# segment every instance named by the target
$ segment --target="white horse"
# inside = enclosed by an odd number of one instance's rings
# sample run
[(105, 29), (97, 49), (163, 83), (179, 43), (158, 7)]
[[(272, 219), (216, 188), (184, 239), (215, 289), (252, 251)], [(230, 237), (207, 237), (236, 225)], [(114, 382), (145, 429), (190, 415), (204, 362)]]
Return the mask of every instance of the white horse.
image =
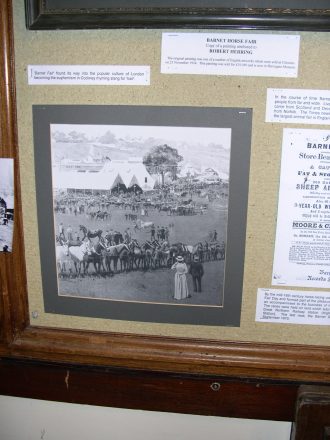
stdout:
[(70, 246), (68, 249), (70, 255), (74, 263), (76, 270), (76, 271), (80, 276), (81, 270), (81, 265), (85, 266), (84, 265), (85, 261), (89, 251), (89, 247), (87, 242), (83, 242), (80, 246)]
[(69, 252), (69, 248), (67, 244), (62, 244), (64, 245), (57, 245), (56, 248), (56, 262), (58, 270), (58, 274), (63, 277), (66, 272), (66, 270), (69, 270), (70, 274), (72, 274), (72, 261)]

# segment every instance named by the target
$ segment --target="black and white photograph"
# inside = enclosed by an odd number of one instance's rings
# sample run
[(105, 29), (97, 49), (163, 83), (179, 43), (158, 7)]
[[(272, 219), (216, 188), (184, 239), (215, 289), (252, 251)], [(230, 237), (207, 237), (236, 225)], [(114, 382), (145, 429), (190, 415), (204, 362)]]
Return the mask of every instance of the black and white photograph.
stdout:
[(213, 325), (239, 325), (242, 293), (252, 117), (252, 109), (192, 107), (64, 105), (33, 105), (35, 174), (41, 272), (45, 310), (51, 313), (135, 321)]
[(14, 180), (13, 159), (7, 158), (0, 158), (0, 252), (11, 252), (12, 250), (13, 229), (14, 223)]
[(75, 296), (140, 302), (173, 303), (180, 305), (199, 305), (222, 306), (228, 206), (231, 129), (225, 128), (112, 125), (89, 125), (51, 124), (52, 180), (58, 287), (59, 295)]

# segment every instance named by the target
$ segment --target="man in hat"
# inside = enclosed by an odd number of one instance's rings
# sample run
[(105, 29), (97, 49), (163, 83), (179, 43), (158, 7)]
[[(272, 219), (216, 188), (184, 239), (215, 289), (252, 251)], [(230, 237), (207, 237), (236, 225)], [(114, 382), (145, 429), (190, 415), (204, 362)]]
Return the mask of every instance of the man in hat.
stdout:
[(193, 287), (195, 292), (201, 292), (202, 290), (201, 281), (202, 283), (202, 278), (204, 274), (203, 264), (199, 261), (199, 257), (196, 253), (196, 255), (194, 255), (192, 263), (190, 265), (189, 272), (192, 276), (193, 283)]

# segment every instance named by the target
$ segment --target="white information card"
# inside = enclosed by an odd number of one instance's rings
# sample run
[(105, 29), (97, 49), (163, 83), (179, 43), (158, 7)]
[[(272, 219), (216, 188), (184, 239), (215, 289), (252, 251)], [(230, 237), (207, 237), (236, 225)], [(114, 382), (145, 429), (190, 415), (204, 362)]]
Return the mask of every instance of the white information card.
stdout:
[(266, 122), (292, 123), (313, 124), (318, 124), (325, 125), (330, 124), (330, 90), (289, 89), (267, 89)]
[(281, 170), (277, 222), (273, 269), (272, 284), (279, 286), (295, 286), (325, 288), (329, 289), (330, 285), (330, 130), (304, 129), (291, 129), (285, 128), (283, 132)]
[(330, 292), (312, 291), (298, 291), (278, 289), (263, 289), (259, 288), (257, 296), (256, 321), (260, 322), (279, 323), (317, 325), (330, 325)]
[(261, 76), (282, 77), (297, 77), (298, 68), (300, 35), (278, 35), (227, 33), (163, 33), (162, 38), (161, 73), (170, 74), (193, 74), (216, 75)]
[(107, 65), (28, 65), (28, 84), (31, 85), (118, 85), (150, 85), (150, 66)]

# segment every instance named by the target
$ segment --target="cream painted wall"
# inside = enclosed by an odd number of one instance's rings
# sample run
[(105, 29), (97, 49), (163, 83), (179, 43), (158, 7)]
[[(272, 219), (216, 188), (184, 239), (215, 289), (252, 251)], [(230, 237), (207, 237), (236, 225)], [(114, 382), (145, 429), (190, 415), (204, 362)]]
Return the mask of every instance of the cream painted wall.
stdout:
[(199, 440), (203, 439), (212, 440), (289, 440), (291, 423), (280, 422), (212, 417), (141, 411), (91, 406), (0, 396), (0, 440), (135, 440)]

